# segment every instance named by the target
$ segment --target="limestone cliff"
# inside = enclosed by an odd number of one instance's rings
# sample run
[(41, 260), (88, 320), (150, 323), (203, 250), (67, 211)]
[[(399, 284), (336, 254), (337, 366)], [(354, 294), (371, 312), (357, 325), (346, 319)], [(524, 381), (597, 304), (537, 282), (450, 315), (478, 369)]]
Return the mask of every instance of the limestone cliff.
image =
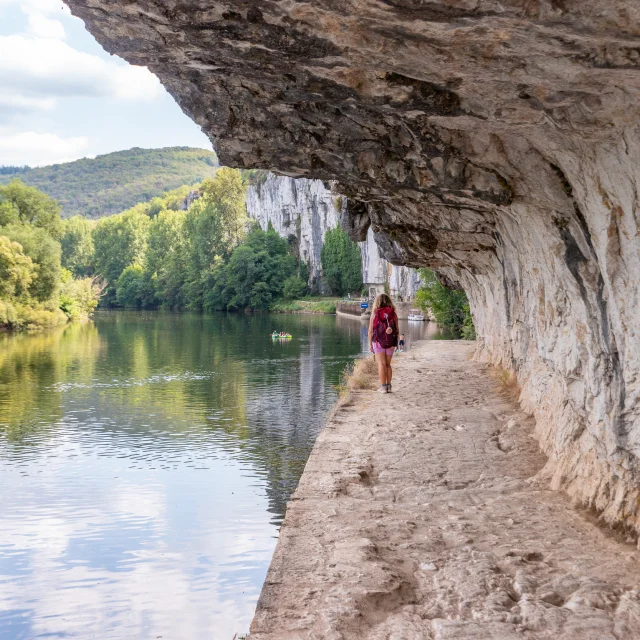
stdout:
[[(319, 180), (297, 179), (267, 173), (248, 188), (246, 204), (249, 216), (258, 221), (264, 230), (270, 222), (279, 234), (292, 242), (301, 258), (309, 267), (309, 284), (312, 290), (322, 290), (321, 267), (321, 251), (326, 231), (339, 225), (342, 210), (346, 205), (346, 199), (334, 194)], [(416, 269), (392, 265), (385, 260), (373, 238), (373, 232), (369, 231), (366, 240), (360, 243), (363, 261), (363, 282), (378, 285), (383, 289), (387, 286), (391, 294), (404, 300), (412, 299), (420, 283)]]
[(341, 203), (339, 199), (334, 196), (324, 186), (320, 180), (298, 180), (287, 177), (268, 174), (266, 178), (248, 187), (246, 202), (248, 215), (259, 222), (260, 226), (265, 230), (270, 222), (278, 234), (290, 240), (294, 245), (302, 261), (309, 266), (309, 285), (315, 290), (321, 289), (321, 251), (326, 231), (339, 225)]
[(636, 0), (317, 0), (311, 3), (288, 0), (135, 0), (116, 4), (103, 0), (68, 0), (69, 5), (108, 50), (153, 70), (186, 111), (209, 133), (222, 162), (230, 166), (259, 167), (294, 176), (336, 181), (336, 190), (349, 198), (341, 223), (360, 242), (370, 229), (389, 262), (412, 266), (429, 265), (468, 292), (479, 337), (477, 356), (517, 371), (525, 406), (536, 415), (538, 440), (549, 457), (553, 483), (602, 513), (607, 521), (640, 530), (640, 312), (638, 294), (640, 271), (640, 6)]

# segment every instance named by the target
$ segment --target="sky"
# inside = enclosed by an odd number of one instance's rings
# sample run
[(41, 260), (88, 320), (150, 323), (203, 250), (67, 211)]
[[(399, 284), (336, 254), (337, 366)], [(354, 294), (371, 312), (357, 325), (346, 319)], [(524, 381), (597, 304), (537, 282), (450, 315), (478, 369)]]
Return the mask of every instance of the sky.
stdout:
[(68, 161), (135, 147), (154, 148), (169, 146), (188, 146), (211, 149), (211, 143), (194, 122), (186, 116), (152, 73), (145, 68), (133, 66), (105, 51), (85, 28), (82, 20), (72, 16), (68, 8), (60, 0), (0, 0), (0, 165), (20, 165), (39, 166)]

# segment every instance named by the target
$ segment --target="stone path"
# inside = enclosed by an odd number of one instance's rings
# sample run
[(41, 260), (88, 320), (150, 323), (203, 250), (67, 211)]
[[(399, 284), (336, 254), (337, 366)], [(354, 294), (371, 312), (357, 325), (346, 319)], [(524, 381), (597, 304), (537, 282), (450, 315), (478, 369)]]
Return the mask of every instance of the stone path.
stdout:
[(318, 439), (299, 486), (290, 503), (252, 627), (251, 640), (398, 640), (431, 639), (446, 640), (525, 639), (640, 640), (640, 554), (635, 546), (596, 524), (594, 516), (572, 507), (565, 494), (550, 491), (536, 475), (546, 462), (530, 435), (534, 425), (499, 390), (484, 365), (470, 361), (470, 343), (428, 341), (396, 360), (394, 393), (390, 396), (367, 391), (356, 394), (338, 411)]

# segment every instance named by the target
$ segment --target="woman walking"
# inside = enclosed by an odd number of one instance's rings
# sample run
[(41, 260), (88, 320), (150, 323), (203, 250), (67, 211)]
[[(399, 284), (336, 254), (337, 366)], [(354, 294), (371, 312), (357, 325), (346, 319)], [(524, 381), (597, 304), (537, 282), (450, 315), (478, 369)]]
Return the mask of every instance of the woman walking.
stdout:
[(373, 305), (368, 334), (370, 347), (377, 361), (380, 385), (379, 392), (384, 393), (391, 393), (391, 385), (392, 375), (391, 360), (398, 343), (398, 319), (394, 304), (388, 294), (381, 294), (376, 297)]

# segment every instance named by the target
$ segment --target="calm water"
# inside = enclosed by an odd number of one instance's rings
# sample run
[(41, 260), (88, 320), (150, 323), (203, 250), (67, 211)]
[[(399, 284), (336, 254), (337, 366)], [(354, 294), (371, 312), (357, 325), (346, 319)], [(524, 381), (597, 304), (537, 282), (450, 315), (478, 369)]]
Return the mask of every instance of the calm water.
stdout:
[[(37, 336), (0, 336), (0, 640), (77, 638), (118, 639), (231, 640), (235, 632), (246, 633), (275, 544), (286, 502), (296, 485), (314, 440), (336, 395), (334, 388), (346, 364), (366, 346), (366, 328), (357, 321), (329, 316), (259, 316), (107, 312), (96, 314), (95, 322)], [(275, 328), (293, 333), (293, 341), (274, 344), (267, 336)], [(427, 322), (406, 332), (409, 341), (434, 330)]]

